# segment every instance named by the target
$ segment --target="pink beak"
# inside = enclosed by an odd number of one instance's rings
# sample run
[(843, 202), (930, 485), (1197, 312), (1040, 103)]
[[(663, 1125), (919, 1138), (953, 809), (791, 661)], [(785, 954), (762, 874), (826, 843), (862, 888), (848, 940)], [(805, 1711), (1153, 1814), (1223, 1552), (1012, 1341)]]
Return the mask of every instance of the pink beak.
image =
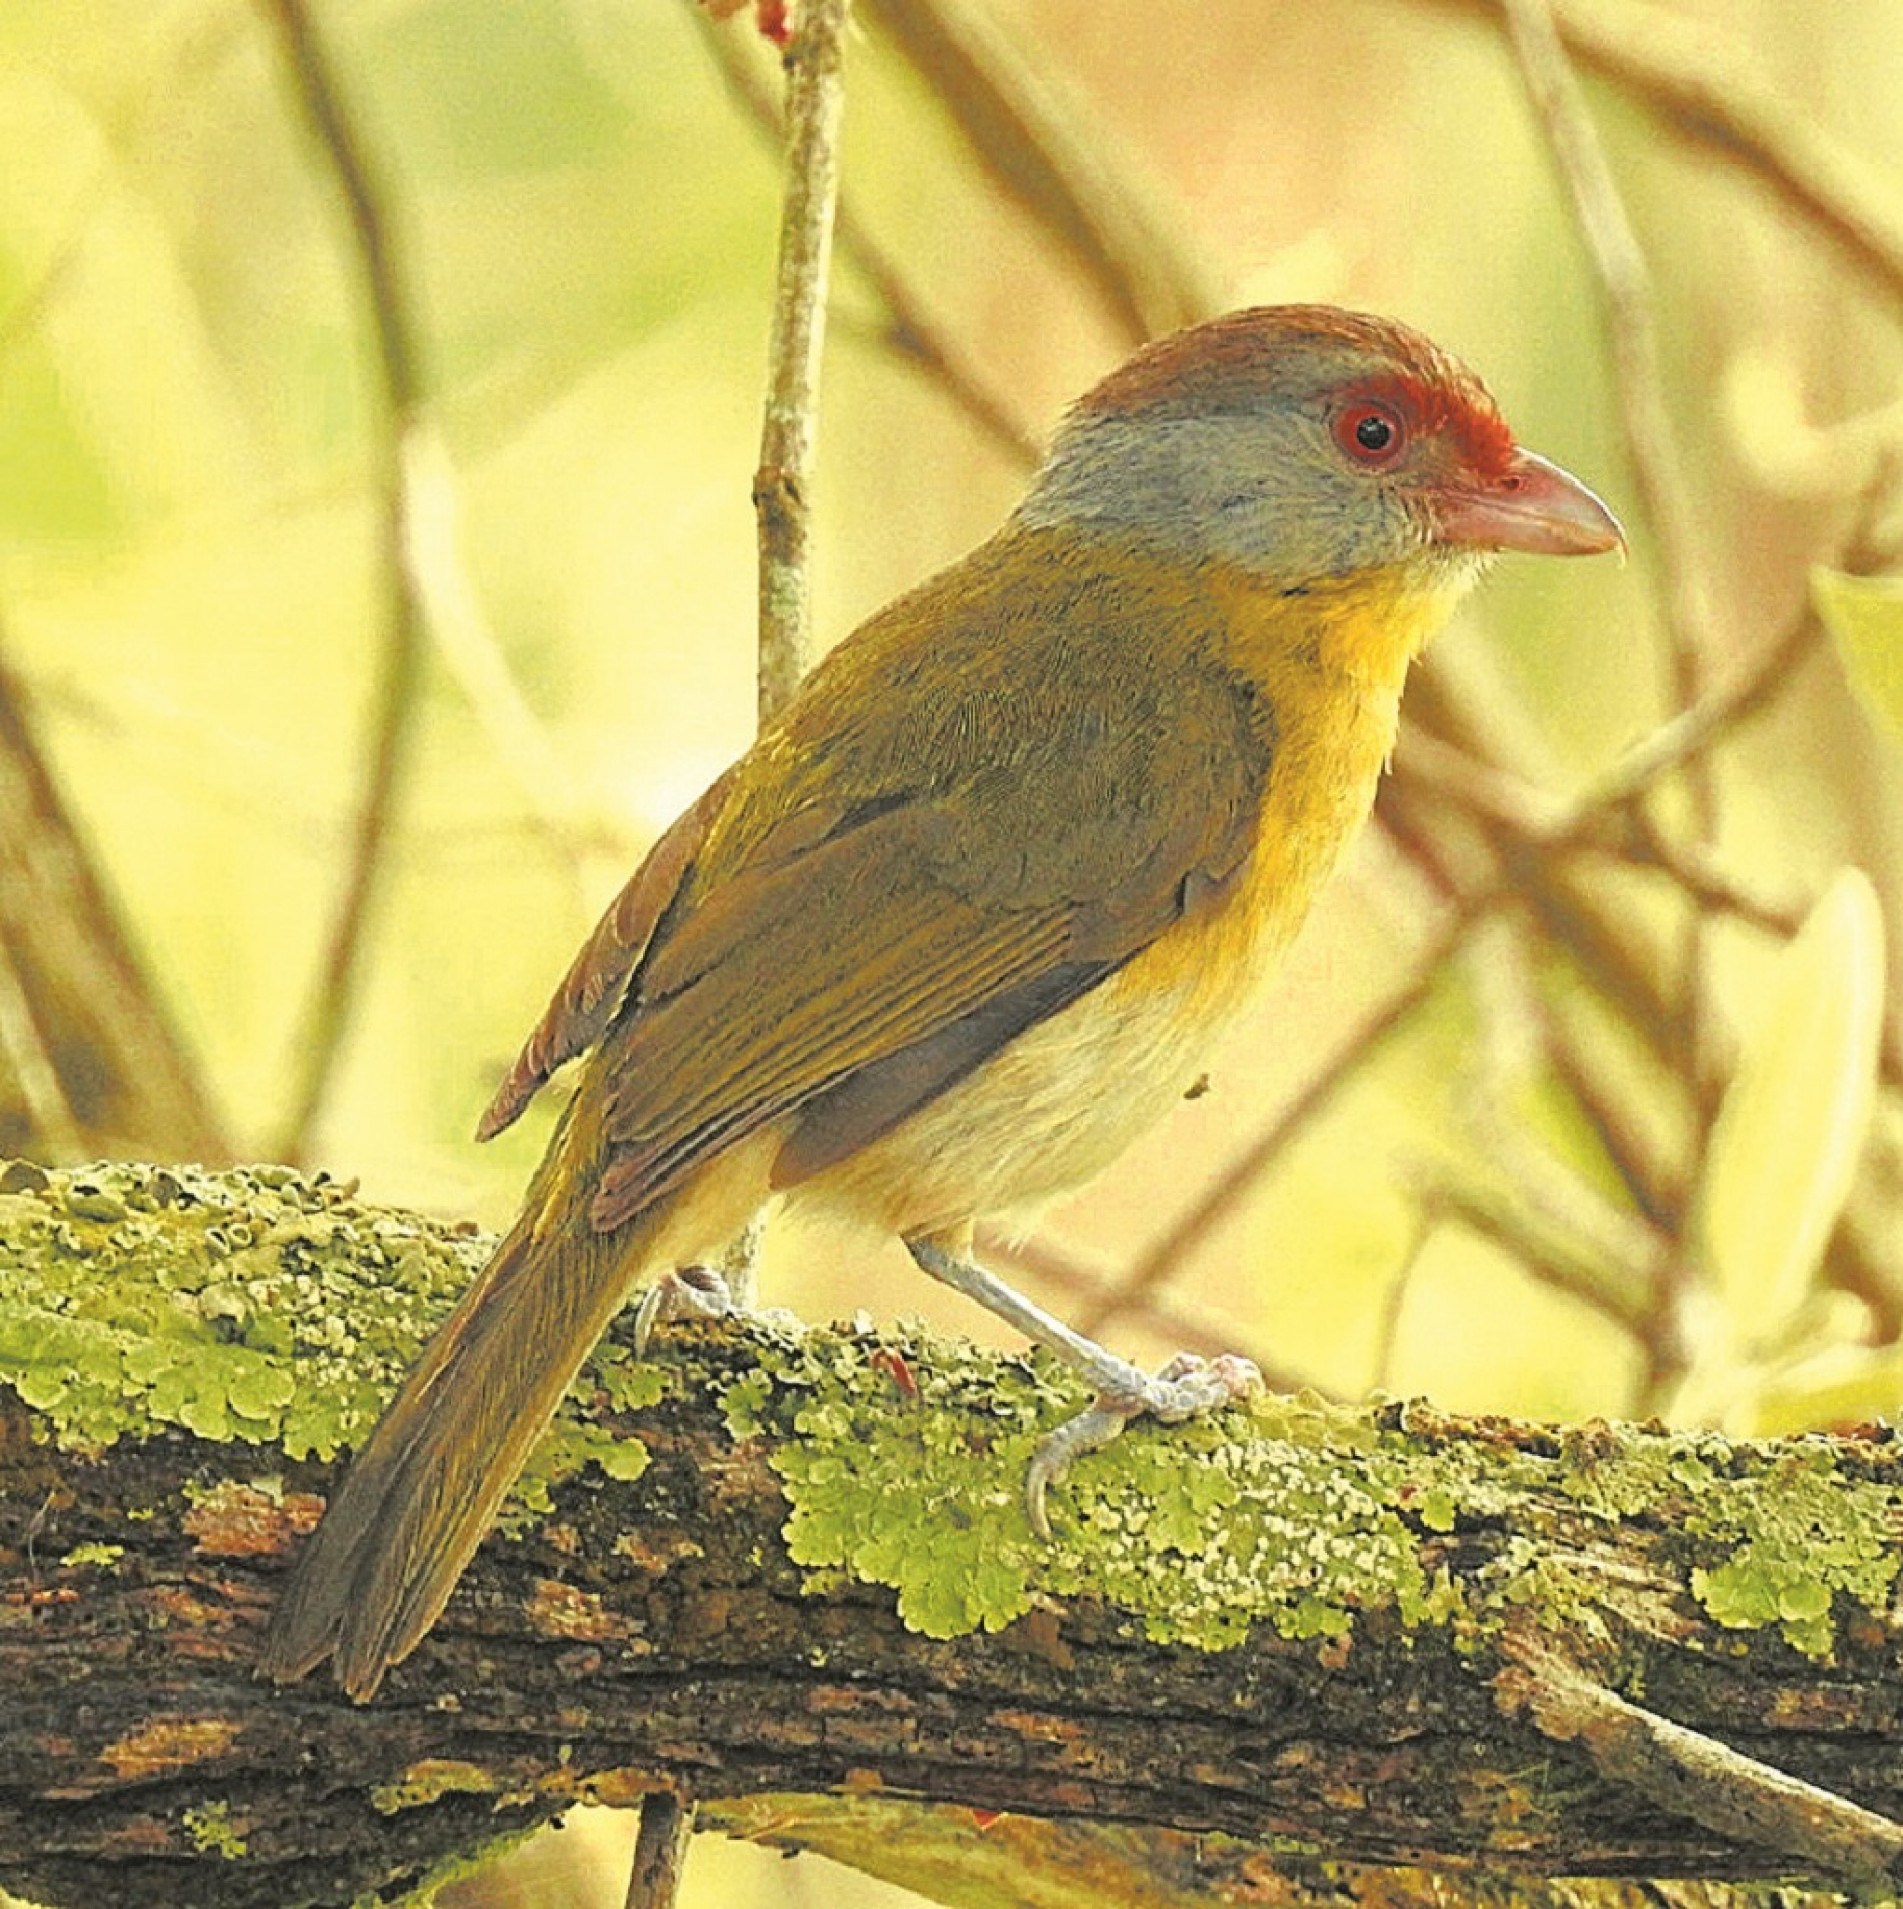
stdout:
[(1591, 490), (1559, 466), (1517, 447), (1502, 474), (1487, 479), (1468, 477), (1434, 488), (1429, 500), (1440, 540), (1451, 545), (1549, 555), (1585, 555), (1625, 547), (1624, 531), (1615, 516)]

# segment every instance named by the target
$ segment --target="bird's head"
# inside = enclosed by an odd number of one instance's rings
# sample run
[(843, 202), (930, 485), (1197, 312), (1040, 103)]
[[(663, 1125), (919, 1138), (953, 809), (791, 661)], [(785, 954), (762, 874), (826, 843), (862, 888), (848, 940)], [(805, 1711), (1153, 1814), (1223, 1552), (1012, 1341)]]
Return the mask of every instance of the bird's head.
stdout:
[(1399, 566), (1439, 592), (1468, 580), (1494, 551), (1589, 555), (1622, 545), (1621, 527), (1602, 502), (1568, 472), (1519, 447), (1489, 393), (1473, 374), (1421, 335), (1393, 321), (1323, 306), (1285, 306), (1240, 310), (1145, 347), (1075, 405), (1018, 516), (1026, 525), (1066, 525), (1143, 539), (1193, 562), (1223, 561), (1285, 591)]

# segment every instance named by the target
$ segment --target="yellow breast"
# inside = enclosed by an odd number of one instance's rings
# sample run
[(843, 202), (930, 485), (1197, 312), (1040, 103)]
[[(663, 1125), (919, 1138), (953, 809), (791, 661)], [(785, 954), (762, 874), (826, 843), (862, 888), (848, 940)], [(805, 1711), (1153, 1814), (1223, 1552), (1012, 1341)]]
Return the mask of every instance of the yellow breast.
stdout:
[(1096, 989), (1023, 1034), (981, 1068), (871, 1146), (824, 1174), (811, 1192), (899, 1232), (950, 1227), (978, 1214), (1023, 1214), (1094, 1176), (1182, 1096), (1233, 1015), (1273, 969), (1327, 876), (1370, 811), (1379, 777), (1393, 747), (1407, 663), (1447, 615), (1460, 590), (1404, 590), (1398, 577), (1375, 575), (1286, 599), (1237, 578), (1225, 607), (1236, 663), (1259, 683), (1276, 718), (1273, 757), (1254, 847), (1233, 878)]
[(1161, 990), (1178, 994), (1187, 1015), (1210, 1018), (1213, 1034), (1264, 977), (1299, 928), (1316, 895), (1371, 810), (1378, 780), (1393, 750), (1408, 664), (1449, 615), (1469, 580), (1457, 575), (1444, 586), (1424, 590), (1413, 577), (1381, 572), (1316, 588), (1295, 599), (1264, 595), (1241, 579), (1222, 585), (1237, 656), (1263, 689), (1277, 722), (1273, 761), (1254, 848), (1231, 893), (1169, 933), (1129, 964), (1112, 985), (1134, 992)]

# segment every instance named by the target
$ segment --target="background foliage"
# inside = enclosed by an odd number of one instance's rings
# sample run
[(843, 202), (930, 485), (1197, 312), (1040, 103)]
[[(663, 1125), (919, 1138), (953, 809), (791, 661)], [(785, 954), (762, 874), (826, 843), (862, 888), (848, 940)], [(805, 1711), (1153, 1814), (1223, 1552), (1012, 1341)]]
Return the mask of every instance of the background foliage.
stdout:
[[(1526, 441), (1598, 483), (1634, 531), (1630, 565), (1506, 565), (1434, 653), (1382, 814), (1203, 1095), (1012, 1256), (1041, 1293), (1141, 1356), (1221, 1340), (1327, 1390), (1429, 1390), (1446, 1407), (1566, 1416), (1657, 1409), (1750, 1431), (1873, 1415), (1903, 1395), (1903, 1138), (1894, 975), (1903, 938), (1903, 601), (1894, 588), (1823, 580), (1841, 655), (1809, 614), (1812, 568), (1894, 570), (1903, 498), (1903, 24), (1889, 1), (1557, 5), (1633, 246), (1622, 248), (1531, 1), (1373, 0), (965, 7), (867, 0), (847, 79), (846, 202), (819, 451), (817, 625), (823, 641), (989, 532), (1021, 489), (1024, 440), (1149, 330), (1238, 302), (1326, 298), (1404, 315), (1482, 370)], [(495, 1080), (595, 912), (652, 836), (745, 742), (753, 725), (753, 472), (778, 190), (774, 155), (722, 72), (774, 75), (743, 19), (716, 30), (677, 0), (335, 0), (315, 21), (388, 262), (381, 315), (337, 164), (286, 49), (298, 9), (228, 0), (32, 0), (0, 10), (0, 1151), (299, 1153), (383, 1197), (501, 1224), (546, 1132), (546, 1112), (486, 1151), (466, 1137)], [(920, 1282), (895, 1245), (779, 1230), (768, 1244), (768, 1296), (810, 1313), (917, 1311), (977, 1335), (989, 1325)], [(406, 599), (418, 614), (395, 778), (379, 810), (352, 994), (329, 958), (373, 749), (375, 689)], [(880, 1886), (716, 1845), (696, 1850), (690, 1902), (893, 1901)], [(1711, 750), (1638, 803), (1590, 803), (1688, 705), (1710, 714)], [(573, 1901), (574, 1830), (522, 1858), (486, 1901)], [(1005, 47), (976, 79), (929, 32), (976, 16)], [(920, 360), (937, 340), (990, 398), (989, 411)], [(1018, 88), (1019, 119), (983, 118), (985, 70)], [(391, 310), (415, 361), (389, 404)], [(1355, 1035), (1398, 1002), (1392, 1033), (1363, 1056)], [(609, 1820), (598, 1887), (619, 1901)]]

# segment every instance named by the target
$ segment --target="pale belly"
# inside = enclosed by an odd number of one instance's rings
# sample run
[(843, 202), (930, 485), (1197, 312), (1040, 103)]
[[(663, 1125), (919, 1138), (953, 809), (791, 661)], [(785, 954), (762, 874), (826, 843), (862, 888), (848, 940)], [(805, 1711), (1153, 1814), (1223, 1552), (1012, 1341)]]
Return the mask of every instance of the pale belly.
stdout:
[(1207, 1067), (1238, 1012), (1269, 978), (1321, 885), (1370, 807), (1382, 756), (1369, 747), (1352, 766), (1337, 761), (1334, 776), (1294, 777), (1296, 786), (1327, 791), (1321, 803), (1271, 810), (1255, 851), (1231, 894), (1201, 917), (1179, 923), (1090, 993), (1019, 1036), (974, 1073), (871, 1144), (788, 1195), (901, 1235), (944, 1231), (981, 1217), (1028, 1220), (1044, 1205), (1095, 1177), (1172, 1108)]
[(869, 1146), (793, 1191), (789, 1198), (845, 1211), (854, 1220), (904, 1235), (944, 1231), (980, 1216), (1027, 1220), (1043, 1205), (1094, 1177), (1172, 1106), (1201, 1070), (1221, 1030), (1200, 1001), (1187, 1013), (1184, 989), (1137, 989), (1117, 975), (1061, 1013), (1020, 1035), (981, 1068)]

